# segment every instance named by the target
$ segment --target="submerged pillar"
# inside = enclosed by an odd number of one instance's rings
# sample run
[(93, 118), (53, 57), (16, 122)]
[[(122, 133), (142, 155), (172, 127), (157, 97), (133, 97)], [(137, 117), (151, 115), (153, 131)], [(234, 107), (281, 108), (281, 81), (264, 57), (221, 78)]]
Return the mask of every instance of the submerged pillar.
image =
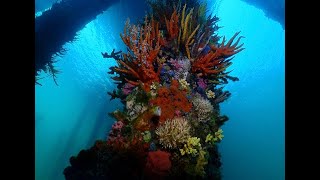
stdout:
[(39, 74), (39, 71), (43, 70), (50, 73), (55, 79), (55, 72), (57, 72), (53, 67), (53, 56), (62, 54), (66, 51), (61, 47), (67, 42), (72, 42), (76, 38), (77, 32), (84, 28), (86, 24), (87, 24), (96, 18), (100, 14), (102, 13), (112, 5), (120, 1), (121, 0), (63, 0), (53, 4), (51, 8), (35, 19), (35, 75)]

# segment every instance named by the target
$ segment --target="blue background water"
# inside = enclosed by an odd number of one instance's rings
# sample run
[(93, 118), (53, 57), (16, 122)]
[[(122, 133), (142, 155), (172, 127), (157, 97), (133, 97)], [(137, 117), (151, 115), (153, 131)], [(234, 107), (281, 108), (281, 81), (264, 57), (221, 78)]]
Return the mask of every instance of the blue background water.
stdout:
[[(285, 79), (285, 32), (279, 23), (267, 18), (263, 11), (240, 0), (220, 0), (215, 5), (209, 3), (209, 9), (219, 16), (220, 20), (219, 25), (224, 27), (219, 30), (219, 35), (225, 35), (228, 40), (237, 31), (241, 31), (241, 35), (246, 36), (243, 40), (246, 49), (234, 57), (234, 63), (229, 69), (233, 69), (232, 75), (239, 77), (240, 81), (229, 83), (226, 87), (232, 94), (231, 98), (222, 104), (222, 113), (229, 116), (230, 120), (222, 127), (225, 137), (220, 146), (223, 166), (222, 171), (224, 180), (284, 180), (284, 156), (285, 152), (284, 143), (285, 105), (284, 101)], [(69, 158), (83, 149), (89, 148), (98, 139), (104, 139), (114, 120), (108, 117), (107, 113), (122, 107), (118, 100), (109, 101), (108, 91), (114, 90), (115, 86), (107, 73), (110, 66), (115, 65), (113, 60), (102, 59), (101, 52), (111, 52), (113, 48), (122, 50), (124, 47), (119, 35), (122, 31), (125, 21), (129, 16), (132, 21), (144, 15), (144, 7), (138, 6), (140, 0), (133, 3), (128, 0), (121, 0), (121, 2), (111, 7), (80, 31), (78, 40), (65, 46), (68, 51), (63, 57), (58, 57), (57, 68), (63, 72), (58, 75), (58, 87), (54, 84), (53, 80), (45, 74), (41, 74), (45, 78), (39, 81), (43, 86), (36, 86), (35, 95), (35, 111), (36, 115), (35, 124), (35, 160), (36, 164), (35, 173), (37, 180), (55, 180), (64, 179), (62, 172), (65, 167), (69, 165)], [(51, 6), (53, 0), (36, 0), (36, 11), (41, 11)]]

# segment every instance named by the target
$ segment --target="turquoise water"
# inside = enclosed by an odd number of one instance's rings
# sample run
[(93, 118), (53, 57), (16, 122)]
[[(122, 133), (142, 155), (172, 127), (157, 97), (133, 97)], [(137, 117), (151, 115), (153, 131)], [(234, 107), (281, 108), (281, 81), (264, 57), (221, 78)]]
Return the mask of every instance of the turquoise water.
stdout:
[[(224, 27), (219, 30), (219, 35), (225, 35), (228, 40), (236, 31), (241, 31), (241, 35), (246, 36), (243, 40), (246, 49), (237, 55), (233, 61), (234, 63), (229, 69), (233, 69), (231, 75), (239, 77), (240, 81), (236, 82), (230, 82), (226, 87), (232, 94), (231, 98), (222, 104), (221, 111), (231, 118), (222, 128), (225, 136), (219, 147), (222, 155), (222, 165), (223, 179), (228, 180), (284, 180), (284, 110), (285, 54), (284, 31), (279, 23), (267, 18), (262, 10), (258, 9), (239, 0), (220, 0), (215, 7), (209, 3), (210, 9), (215, 11), (220, 20), (219, 25)], [(96, 139), (105, 139), (113, 121), (107, 114), (122, 106), (117, 100), (110, 101), (106, 91), (112, 91), (115, 87), (108, 73), (109, 67), (115, 65), (115, 61), (102, 58), (101, 52), (111, 52), (113, 48), (122, 50), (124, 47), (119, 35), (122, 31), (126, 17), (141, 17), (145, 14), (143, 10), (138, 10), (126, 1), (122, 0), (92, 21), (84, 29), (79, 32), (78, 40), (65, 46), (67, 53), (62, 57), (57, 57), (56, 67), (63, 72), (57, 78), (59, 86), (55, 85), (52, 79), (45, 74), (41, 75), (46, 78), (39, 81), (43, 86), (36, 86), (35, 97), (35, 107), (36, 117), (35, 121), (36, 175), (36, 180), (55, 180), (64, 179), (63, 172), (64, 168), (69, 165), (69, 159), (72, 155), (76, 155), (80, 150), (91, 147)], [(49, 7), (52, 1), (42, 2), (44, 7)]]

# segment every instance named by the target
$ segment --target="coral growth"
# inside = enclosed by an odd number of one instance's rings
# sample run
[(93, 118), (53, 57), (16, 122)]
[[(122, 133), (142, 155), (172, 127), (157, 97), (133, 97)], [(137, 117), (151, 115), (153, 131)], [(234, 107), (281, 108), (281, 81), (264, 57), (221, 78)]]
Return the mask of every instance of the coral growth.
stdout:
[(158, 72), (154, 70), (154, 65), (153, 65), (158, 54), (162, 43), (163, 45), (161, 34), (158, 28), (158, 23), (152, 18), (150, 23), (147, 17), (145, 19), (144, 25), (130, 25), (128, 20), (126, 23), (123, 34), (121, 34), (121, 38), (130, 50), (130, 52), (126, 54), (123, 54), (123, 60), (117, 60), (120, 67), (115, 68), (115, 72), (117, 72), (124, 77), (125, 80), (129, 83), (136, 86), (140, 83), (144, 83), (144, 88), (148, 89), (152, 82), (159, 82)]
[(170, 87), (168, 88), (164, 86), (158, 89), (158, 96), (154, 99), (151, 100), (150, 103), (158, 106), (161, 108), (162, 114), (160, 117), (160, 123), (162, 123), (169, 119), (173, 119), (176, 111), (186, 112), (190, 111), (192, 106), (190, 102), (188, 100), (186, 96), (186, 92), (184, 91), (179, 90), (179, 84), (177, 80), (172, 80), (171, 83)]
[[(241, 36), (233, 43), (239, 33), (237, 33), (226, 43), (225, 37), (220, 43), (220, 38), (216, 33), (219, 28), (216, 23), (219, 19), (215, 16), (206, 17), (206, 6), (195, 0), (185, 0), (186, 4), (182, 4), (171, 0), (148, 0), (152, 10), (142, 22), (132, 26), (127, 22), (121, 37), (127, 48), (128, 52), (120, 54), (121, 52), (102, 53), (104, 58), (114, 58), (119, 65), (111, 67), (109, 73), (119, 75), (113, 77), (117, 84), (117, 90), (108, 93), (112, 99), (119, 98), (124, 106), (123, 111), (117, 110), (109, 114), (117, 120), (113, 126), (106, 141), (98, 145), (101, 150), (93, 149), (94, 162), (103, 168), (89, 167), (83, 168), (86, 176), (90, 172), (102, 171), (98, 179), (132, 179), (221, 179), (220, 167), (221, 163), (217, 145), (223, 138), (221, 127), (229, 118), (220, 114), (220, 104), (231, 96), (230, 92), (224, 90), (222, 84), (226, 84), (230, 80), (238, 82), (238, 78), (230, 76), (226, 70), (231, 65), (231, 61), (234, 55), (243, 50), (242, 44), (238, 46)], [(123, 174), (114, 177), (115, 168), (124, 168), (125, 178)], [(71, 177), (72, 172), (69, 167), (65, 177)], [(72, 164), (71, 169), (75, 168), (76, 164)], [(106, 153), (110, 156), (100, 156)]]
[(158, 150), (156, 151), (152, 151), (148, 153), (147, 161), (146, 163), (145, 170), (148, 177), (163, 176), (164, 176), (168, 175), (171, 168), (171, 166), (170, 153), (163, 151)]
[(193, 96), (192, 103), (193, 104), (192, 109), (190, 115), (192, 120), (195, 120), (204, 122), (210, 120), (211, 117), (213, 112), (213, 107), (209, 100), (204, 98), (199, 94), (197, 94)]
[(159, 143), (165, 148), (176, 148), (180, 145), (186, 142), (190, 136), (190, 128), (191, 128), (187, 120), (181, 117), (177, 118), (172, 119), (174, 120), (167, 121), (162, 125), (157, 128), (155, 132), (159, 137)]
[(205, 55), (201, 56), (196, 60), (193, 62), (192, 67), (192, 73), (196, 73), (200, 76), (207, 76), (211, 74), (217, 74), (223, 71), (233, 63), (229, 61), (233, 58), (227, 58), (243, 50), (245, 48), (241, 48), (243, 44), (239, 46), (237, 46), (242, 36), (238, 38), (238, 39), (235, 44), (231, 45), (233, 41), (240, 32), (237, 32), (228, 42), (225, 46), (224, 44), (225, 42), (225, 38), (223, 38), (223, 42), (219, 46), (211, 45), (211, 51), (209, 52)]

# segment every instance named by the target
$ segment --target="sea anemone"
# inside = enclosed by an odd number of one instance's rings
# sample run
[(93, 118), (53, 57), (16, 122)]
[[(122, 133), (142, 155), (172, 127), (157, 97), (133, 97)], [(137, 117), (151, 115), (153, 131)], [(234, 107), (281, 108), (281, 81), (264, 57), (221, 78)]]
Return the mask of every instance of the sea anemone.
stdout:
[(166, 148), (176, 148), (181, 144), (185, 143), (188, 139), (190, 136), (190, 128), (191, 128), (187, 120), (181, 117), (177, 117), (172, 120), (167, 120), (164, 124), (160, 126), (156, 129), (156, 133), (159, 137), (159, 143)]

